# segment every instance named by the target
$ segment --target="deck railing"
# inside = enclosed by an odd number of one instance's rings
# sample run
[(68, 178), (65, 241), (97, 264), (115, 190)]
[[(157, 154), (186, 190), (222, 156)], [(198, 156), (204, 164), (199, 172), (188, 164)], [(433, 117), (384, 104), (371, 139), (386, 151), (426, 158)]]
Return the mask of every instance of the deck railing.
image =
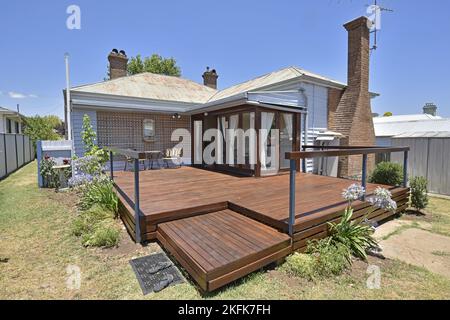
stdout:
[(286, 159), (290, 160), (290, 184), (289, 207), (289, 235), (293, 237), (296, 215), (295, 213), (296, 209), (295, 204), (296, 188), (297, 161), (314, 158), (362, 155), (362, 185), (366, 190), (367, 170), (367, 162), (369, 154), (375, 154), (401, 152), (404, 153), (403, 178), (403, 187), (407, 188), (408, 178), (408, 155), (410, 148), (408, 147), (382, 147), (360, 146), (303, 146), (303, 149), (322, 149), (319, 150), (288, 152), (285, 155)]
[[(128, 160), (129, 159), (133, 160), (134, 166), (134, 191), (135, 231), (135, 239), (136, 243), (141, 243), (141, 237), (140, 222), (141, 218), (140, 203), (140, 198), (139, 175), (140, 168), (139, 161), (146, 158), (146, 154), (143, 152), (139, 152), (134, 150), (128, 149), (121, 149), (110, 147), (104, 147), (105, 150), (109, 151), (110, 155), (110, 172), (111, 180), (114, 181), (114, 162), (113, 160), (114, 154), (125, 156)], [(116, 185), (117, 189), (123, 197), (127, 198), (127, 195), (122, 192), (121, 191), (120, 187)]]

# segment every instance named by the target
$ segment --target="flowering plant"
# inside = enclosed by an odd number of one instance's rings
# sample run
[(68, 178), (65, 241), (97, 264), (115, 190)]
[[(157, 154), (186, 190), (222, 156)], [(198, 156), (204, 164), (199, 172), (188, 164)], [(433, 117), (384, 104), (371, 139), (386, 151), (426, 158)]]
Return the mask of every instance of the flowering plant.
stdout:
[(392, 200), (392, 194), (387, 190), (379, 187), (375, 190), (374, 195), (366, 200), (372, 205), (373, 209), (368, 212), (363, 218), (358, 220), (353, 219), (353, 212), (352, 203), (364, 197), (366, 191), (361, 185), (353, 184), (343, 191), (342, 196), (348, 203), (340, 222), (336, 223), (329, 223), (331, 236), (330, 241), (336, 244), (342, 244), (348, 248), (348, 261), (352, 254), (366, 261), (367, 257), (366, 250), (377, 246), (377, 242), (373, 237), (374, 228), (368, 222), (368, 216), (378, 208), (395, 212), (397, 208), (396, 202)]

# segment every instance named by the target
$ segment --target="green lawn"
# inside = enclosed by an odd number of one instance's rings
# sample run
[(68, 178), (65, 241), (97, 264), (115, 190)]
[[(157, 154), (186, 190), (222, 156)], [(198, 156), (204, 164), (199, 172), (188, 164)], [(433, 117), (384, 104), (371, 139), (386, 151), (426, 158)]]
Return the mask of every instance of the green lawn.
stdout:
[[(162, 250), (157, 244), (151, 244), (145, 247), (133, 244), (124, 230), (119, 248), (103, 250), (82, 248), (79, 239), (70, 234), (71, 223), (76, 215), (76, 196), (69, 193), (56, 193), (50, 190), (39, 190), (36, 185), (36, 163), (32, 163), (0, 183), (0, 299), (199, 299), (203, 298), (238, 299), (433, 299), (447, 299), (450, 295), (450, 281), (442, 276), (435, 275), (423, 269), (407, 265), (403, 262), (370, 258), (369, 262), (381, 268), (381, 289), (373, 290), (366, 289), (367, 263), (356, 262), (351, 270), (342, 276), (310, 283), (303, 279), (289, 276), (280, 270), (268, 270), (254, 274), (213, 294), (202, 296), (191, 282), (169, 288), (160, 293), (143, 296), (128, 261), (134, 257), (142, 256)], [(435, 231), (445, 234), (449, 232), (450, 200), (432, 199), (430, 210), (436, 210)], [(70, 264), (80, 267), (82, 274), (81, 286), (79, 290), (71, 290), (66, 287), (67, 276), (66, 269)]]

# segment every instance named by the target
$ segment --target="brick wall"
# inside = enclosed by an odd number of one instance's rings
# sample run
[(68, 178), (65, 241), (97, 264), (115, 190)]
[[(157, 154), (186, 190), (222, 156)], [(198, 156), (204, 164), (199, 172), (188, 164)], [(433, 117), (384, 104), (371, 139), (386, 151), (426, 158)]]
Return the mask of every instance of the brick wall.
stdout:
[[(344, 137), (341, 141), (341, 145), (348, 145), (352, 146), (363, 145), (368, 146), (375, 145), (375, 137), (372, 116), (369, 88), (369, 52), (370, 54), (369, 30), (367, 26), (367, 18), (361, 17), (343, 26), (348, 30), (348, 86), (345, 90), (335, 110), (332, 105), (330, 111), (329, 128), (344, 135)], [(361, 175), (362, 161), (361, 156), (351, 156), (339, 158), (339, 176), (344, 177), (351, 177)], [(374, 157), (370, 155), (368, 163), (369, 172), (374, 166)], [(335, 92), (329, 92), (333, 99), (339, 95)]]
[[(160, 151), (165, 152), (166, 149), (174, 147), (178, 142), (171, 141), (172, 134), (175, 129), (185, 129), (190, 132), (190, 116), (183, 116), (179, 119), (173, 119), (172, 115), (155, 113), (139, 113), (113, 112), (97, 111), (97, 126), (98, 142), (100, 146), (111, 146), (125, 149), (129, 148), (141, 151)], [(144, 119), (155, 119), (155, 137), (152, 142), (144, 141), (143, 130), (143, 125)], [(191, 142), (188, 136), (184, 136), (185, 147), (183, 151), (183, 158), (190, 159), (190, 147)]]

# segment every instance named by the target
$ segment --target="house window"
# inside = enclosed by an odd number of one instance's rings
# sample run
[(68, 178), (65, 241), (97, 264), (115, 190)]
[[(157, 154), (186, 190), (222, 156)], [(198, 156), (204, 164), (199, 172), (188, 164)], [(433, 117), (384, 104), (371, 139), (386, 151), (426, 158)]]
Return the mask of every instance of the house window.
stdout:
[(154, 141), (155, 139), (155, 120), (153, 119), (145, 119), (143, 122), (143, 129), (144, 141)]
[(18, 133), (16, 134), (20, 133), (19, 126), (19, 122), (15, 122), (15, 133)]
[(11, 125), (11, 121), (10, 119), (6, 119), (6, 133), (12, 133), (11, 128), (12, 130)]

